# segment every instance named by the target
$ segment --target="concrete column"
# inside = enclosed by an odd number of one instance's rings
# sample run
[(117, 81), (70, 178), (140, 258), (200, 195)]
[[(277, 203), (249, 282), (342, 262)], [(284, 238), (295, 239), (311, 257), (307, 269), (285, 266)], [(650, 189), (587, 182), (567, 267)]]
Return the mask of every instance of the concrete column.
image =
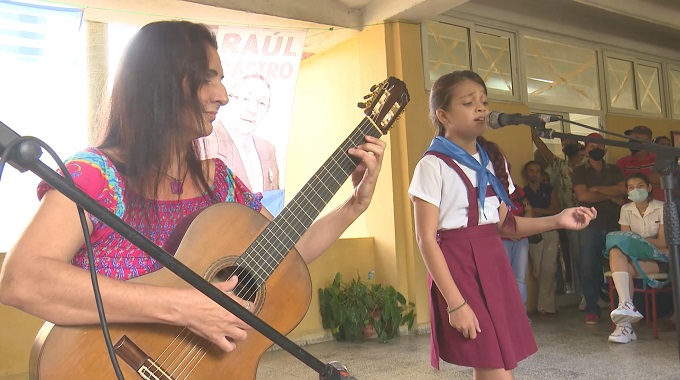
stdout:
[(102, 113), (102, 104), (107, 95), (108, 61), (108, 24), (99, 22), (90, 21), (86, 21), (86, 49), (87, 71), (87, 85), (88, 91), (87, 95), (88, 129), (88, 145), (94, 145), (97, 143), (102, 123), (101, 117)]

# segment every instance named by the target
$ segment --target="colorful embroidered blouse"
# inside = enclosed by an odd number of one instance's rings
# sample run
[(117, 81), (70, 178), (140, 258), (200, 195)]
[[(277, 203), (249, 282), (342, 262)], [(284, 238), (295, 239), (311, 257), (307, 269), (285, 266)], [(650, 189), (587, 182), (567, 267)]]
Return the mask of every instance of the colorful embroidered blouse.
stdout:
[[(106, 156), (96, 148), (89, 148), (77, 153), (66, 162), (66, 166), (78, 187), (129, 225), (159, 246), (164, 247), (175, 228), (183, 218), (208, 207), (213, 203), (207, 194), (191, 199), (160, 201), (156, 212), (153, 201), (143, 198), (127, 188), (127, 181)], [(125, 280), (153, 272), (163, 266), (95, 217), (90, 215), (93, 226), (91, 237), (97, 272), (109, 277)], [(261, 193), (253, 193), (219, 160), (215, 160), (215, 178), (212, 190), (216, 198), (221, 202), (236, 202), (247, 206), (258, 212), (262, 209)], [(88, 265), (87, 251), (83, 245), (71, 261), (74, 265), (87, 269)], [(53, 188), (42, 181), (38, 187), (38, 198), (41, 199), (48, 190)], [(140, 205), (131, 210), (126, 209), (126, 203)]]

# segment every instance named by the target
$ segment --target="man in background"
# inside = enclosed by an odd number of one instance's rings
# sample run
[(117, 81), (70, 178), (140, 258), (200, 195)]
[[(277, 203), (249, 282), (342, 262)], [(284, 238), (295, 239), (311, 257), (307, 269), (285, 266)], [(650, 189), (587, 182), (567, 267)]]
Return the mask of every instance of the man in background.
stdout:
[[(585, 229), (578, 231), (578, 237), (580, 250), (579, 267), (581, 284), (585, 301), (586, 324), (598, 324), (600, 315), (600, 307), (597, 303), (600, 296), (600, 290), (604, 282), (603, 273), (602, 253), (605, 247), (606, 236), (608, 232), (619, 230), (620, 209), (627, 193), (625, 181), (620, 168), (616, 165), (607, 163), (604, 159), (606, 152), (605, 145), (591, 142), (586, 142), (585, 147), (586, 162), (575, 167), (572, 174), (572, 182), (579, 205), (587, 207), (593, 207), (598, 211), (597, 217)], [(587, 137), (604, 139), (599, 133), (591, 133)]]
[[(652, 171), (656, 158), (655, 154), (646, 150), (630, 149), (631, 154), (620, 158), (616, 163), (622, 171), (624, 179), (635, 173), (641, 173), (647, 175), (652, 185), (652, 197), (657, 200), (664, 201), (664, 196), (660, 184), (660, 175)], [(625, 131), (625, 134), (631, 137), (630, 142), (635, 142), (639, 139), (650, 143), (652, 139), (652, 132), (650, 128), (641, 125), (635, 127), (631, 130)]]

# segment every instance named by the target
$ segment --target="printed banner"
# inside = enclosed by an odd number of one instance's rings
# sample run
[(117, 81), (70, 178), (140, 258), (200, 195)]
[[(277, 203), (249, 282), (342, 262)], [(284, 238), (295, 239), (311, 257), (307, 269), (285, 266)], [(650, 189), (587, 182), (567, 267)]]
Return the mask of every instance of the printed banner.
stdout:
[(219, 51), (225, 76), (224, 83), (229, 96), (229, 103), (221, 108), (213, 125), (214, 129), (212, 134), (202, 140), (205, 158), (220, 158), (253, 192), (262, 192), (264, 206), (276, 216), (283, 207), (287, 147), (295, 87), (306, 34), (306, 30), (282, 30), (224, 27), (220, 26), (216, 31)]

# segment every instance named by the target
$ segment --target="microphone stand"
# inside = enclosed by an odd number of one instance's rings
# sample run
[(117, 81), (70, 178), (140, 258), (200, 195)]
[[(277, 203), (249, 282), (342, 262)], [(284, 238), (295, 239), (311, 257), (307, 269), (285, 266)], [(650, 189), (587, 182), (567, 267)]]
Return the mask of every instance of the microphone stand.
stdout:
[[(663, 146), (645, 141), (633, 142), (596, 138), (566, 133), (556, 132), (551, 129), (535, 128), (540, 137), (548, 139), (558, 138), (563, 139), (568, 139), (599, 144), (637, 149), (655, 153), (656, 160), (652, 170), (660, 174), (662, 187), (666, 201), (664, 204), (664, 228), (665, 236), (669, 249), (671, 279), (673, 292), (674, 314), (677, 321), (680, 303), (680, 221), (677, 207), (673, 199), (673, 192), (675, 185), (672, 176), (673, 171), (678, 167), (677, 163), (680, 156), (680, 148)], [(559, 120), (592, 129), (591, 127), (564, 119)], [(676, 328), (677, 340), (680, 345), (680, 329)], [(598, 130), (598, 132), (607, 132)]]
[(8, 162), (21, 172), (31, 171), (51, 186), (93, 215), (134, 244), (202, 293), (246, 323), (315, 371), (320, 374), (320, 380), (340, 380), (347, 378), (341, 375), (337, 365), (323, 363), (235, 301), (207, 281), (119, 218), (75, 186), (66, 181), (62, 176), (38, 159), (42, 154), (41, 148), (36, 141), (26, 140), (0, 121), (0, 155), (9, 155)]

